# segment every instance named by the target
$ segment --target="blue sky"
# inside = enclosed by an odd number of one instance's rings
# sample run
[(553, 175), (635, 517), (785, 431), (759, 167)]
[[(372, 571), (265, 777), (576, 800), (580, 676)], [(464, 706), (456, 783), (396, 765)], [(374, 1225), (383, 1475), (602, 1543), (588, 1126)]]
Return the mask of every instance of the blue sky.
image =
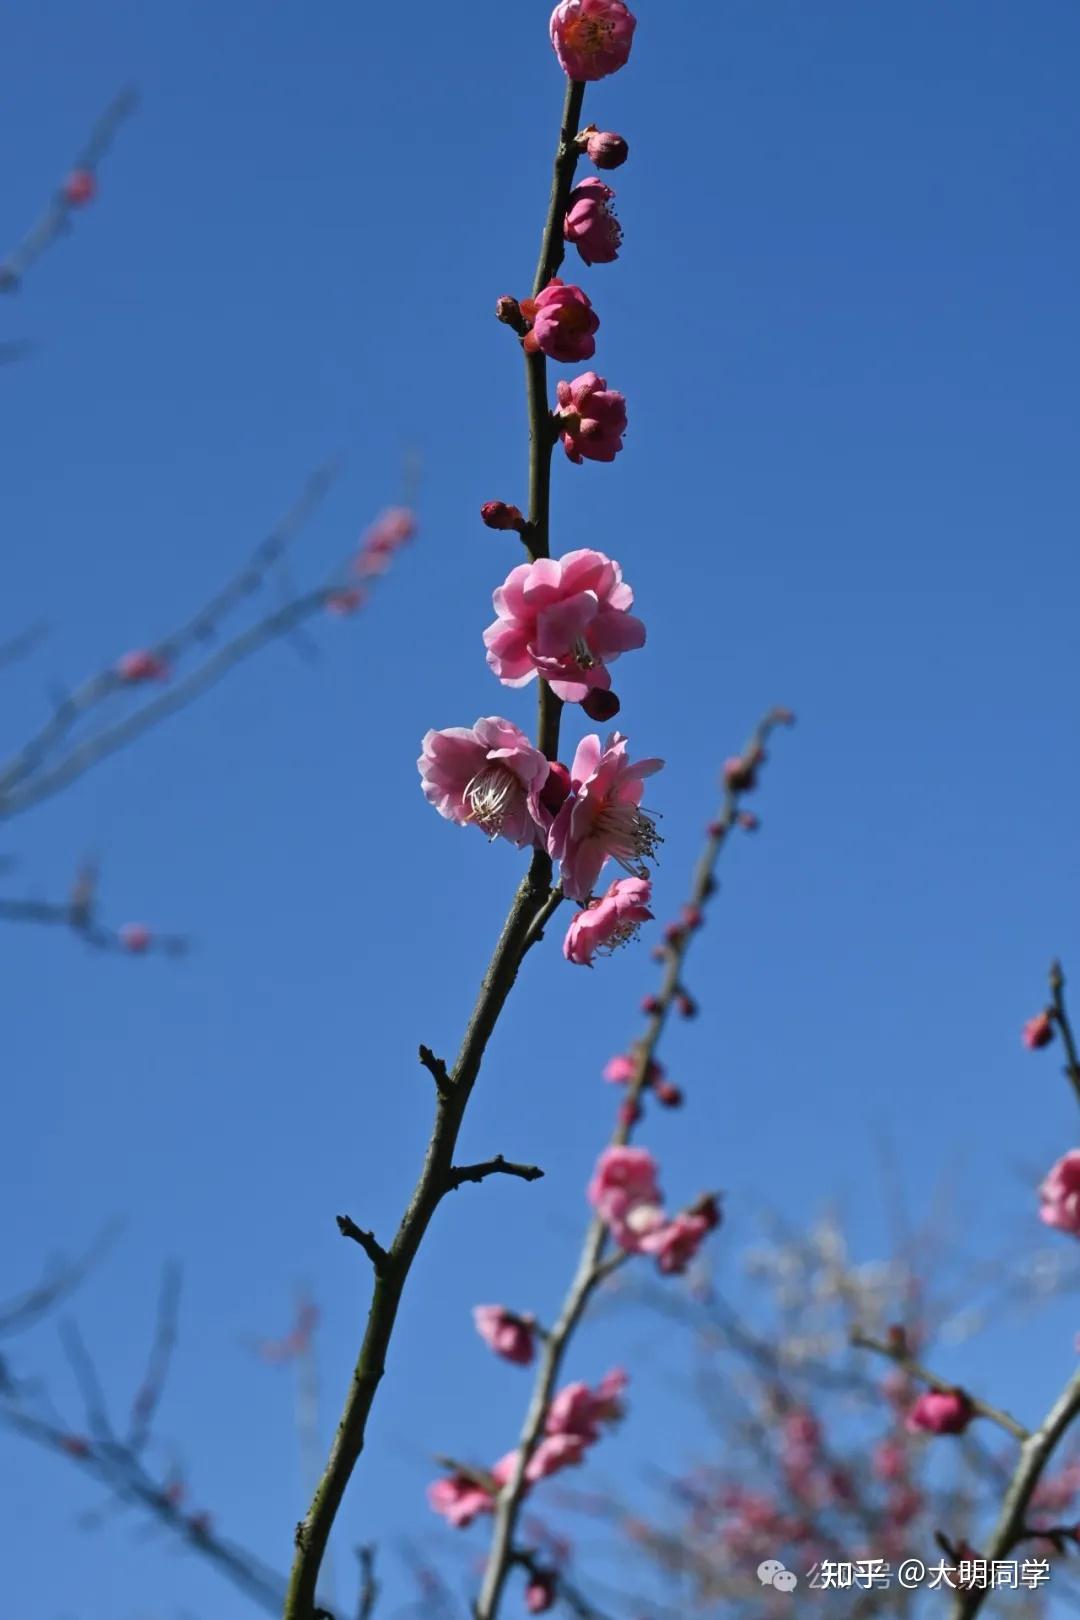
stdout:
[[(277, 646), (198, 707), (2, 834), (19, 863), (7, 892), (60, 893), (84, 849), (101, 852), (109, 912), (193, 933), (199, 947), (183, 964), (91, 958), (51, 931), (4, 933), (6, 1128), (0, 1196), (5, 1294), (115, 1214), (129, 1218), (124, 1240), (77, 1306), (118, 1400), (137, 1379), (163, 1257), (181, 1257), (188, 1275), (182, 1341), (161, 1427), (223, 1528), (283, 1565), (303, 1503), (284, 1377), (252, 1363), (241, 1341), (283, 1327), (301, 1278), (323, 1304), (328, 1431), (355, 1351), (369, 1279), (332, 1224), (341, 1209), (388, 1234), (418, 1165), (431, 1102), (415, 1045), (453, 1049), (520, 866), (516, 853), (447, 827), (422, 802), (414, 765), (422, 732), (497, 711), (530, 722), (533, 698), (500, 690), (484, 666), (480, 635), (515, 546), (479, 526), (480, 501), (524, 498), (523, 393), (513, 338), (490, 317), (497, 295), (528, 290), (562, 91), (541, 6), (171, 5), (48, 3), (8, 15), (0, 81), (4, 237), (20, 235), (111, 93), (132, 79), (144, 101), (104, 168), (100, 199), (0, 311), (0, 337), (39, 345), (2, 374), (4, 584), (0, 638), (47, 617), (49, 643), (4, 680), (3, 739), (14, 746), (43, 712), (46, 692), (168, 629), (240, 561), (328, 452), (344, 452), (346, 472), (299, 548), (295, 570), (316, 579), (398, 489), (405, 455), (422, 458), (422, 535), (363, 619), (319, 626), (317, 663)], [(626, 451), (613, 467), (556, 465), (555, 551), (596, 544), (621, 560), (650, 638), (617, 672), (632, 749), (668, 760), (649, 798), (665, 819), (658, 909), (676, 908), (723, 758), (774, 701), (797, 708), (799, 728), (776, 739), (757, 840), (734, 847), (692, 974), (703, 1017), (674, 1035), (666, 1057), (690, 1104), (649, 1128), (671, 1198), (724, 1187), (732, 1254), (770, 1204), (802, 1223), (835, 1194), (867, 1255), (885, 1231), (874, 1141), (892, 1141), (915, 1210), (948, 1178), (963, 1235), (989, 1249), (1035, 1241), (1032, 1182), (1075, 1138), (1074, 1104), (1052, 1058), (1029, 1059), (1017, 1038), (1056, 951), (1077, 969), (1075, 680), (1077, 287), (1075, 5), (921, 0), (902, 6), (686, 1), (674, 12), (643, 3), (632, 65), (589, 93), (587, 115), (631, 140), (631, 162), (613, 177), (626, 238), (620, 262), (581, 273), (602, 319), (596, 365), (630, 400)], [(630, 1037), (651, 970), (642, 949), (587, 975), (562, 963), (554, 936), (528, 965), (469, 1112), (467, 1151), (537, 1159), (546, 1181), (467, 1189), (444, 1208), (413, 1279), (365, 1459), (344, 1513), (344, 1542), (428, 1533), (422, 1494), (434, 1450), (496, 1457), (512, 1443), (525, 1393), (519, 1376), (486, 1360), (468, 1319), (480, 1299), (551, 1313), (575, 1251), (585, 1181), (612, 1105), (598, 1069)], [(98, 1498), (59, 1466), (4, 1442), (0, 1514), (21, 1556), (4, 1558), (11, 1612), (58, 1620), (248, 1613), (208, 1572), (126, 1525), (84, 1535), (76, 1520)], [(1073, 1367), (1069, 1311), (1018, 1366), (1007, 1345), (979, 1349), (979, 1375), (1031, 1417)], [(644, 1365), (631, 1422), (611, 1447), (611, 1467), (691, 1444)], [(627, 1346), (610, 1322), (583, 1336), (572, 1373), (595, 1379)], [(50, 1329), (17, 1351), (64, 1389)]]

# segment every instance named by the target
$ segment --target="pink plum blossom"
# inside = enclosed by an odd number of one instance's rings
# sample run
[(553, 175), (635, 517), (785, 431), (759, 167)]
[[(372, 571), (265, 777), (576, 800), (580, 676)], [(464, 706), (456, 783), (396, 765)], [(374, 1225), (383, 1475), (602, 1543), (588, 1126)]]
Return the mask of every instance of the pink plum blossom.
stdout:
[(937, 1434), (956, 1434), (964, 1432), (975, 1415), (969, 1399), (962, 1390), (937, 1391), (928, 1390), (918, 1397), (907, 1416), (905, 1425), (910, 1432), (922, 1431)]
[(465, 1528), (479, 1515), (493, 1510), (493, 1496), (475, 1480), (462, 1474), (455, 1474), (432, 1482), (427, 1489), (427, 1499), (432, 1509), (446, 1519), (453, 1528)]
[(1024, 1045), (1030, 1050), (1036, 1050), (1049, 1044), (1054, 1039), (1054, 1027), (1052, 1019), (1048, 1011), (1044, 1010), (1024, 1023), (1022, 1038)]
[(622, 0), (560, 0), (550, 19), (550, 37), (558, 60), (568, 77), (577, 81), (593, 81), (611, 74), (624, 66), (630, 54), (636, 20)]
[(653, 1256), (661, 1273), (667, 1275), (682, 1274), (691, 1262), (711, 1228), (710, 1223), (704, 1215), (687, 1211), (678, 1214), (654, 1229), (644, 1232), (640, 1242), (641, 1251)]
[(617, 258), (622, 239), (621, 225), (610, 206), (616, 192), (598, 177), (588, 177), (577, 184), (570, 193), (563, 228), (564, 238), (575, 246), (585, 265), (613, 262)]
[(169, 671), (167, 661), (149, 649), (141, 648), (132, 650), (121, 657), (116, 666), (116, 673), (121, 680), (128, 684), (137, 684), (155, 679), (163, 680), (167, 678)]
[(86, 168), (77, 168), (68, 175), (63, 187), (64, 200), (70, 207), (81, 207), (93, 200), (97, 193), (98, 185), (94, 172)]
[(418, 762), (424, 795), (444, 817), (462, 825), (476, 824), (491, 838), (501, 836), (521, 847), (542, 842), (551, 819), (538, 800), (549, 770), (546, 758), (513, 723), (498, 717), (481, 718), (472, 726), (426, 732)]
[(593, 688), (610, 688), (607, 665), (623, 652), (639, 648), (645, 643), (645, 626), (629, 612), (634, 592), (623, 580), (619, 565), (597, 550), (581, 549), (557, 559), (546, 558), (516, 566), (492, 596), (497, 618), (483, 633), (488, 665), (504, 685), (522, 687), (540, 674), (558, 697), (568, 702), (581, 702)]
[(628, 759), (626, 739), (615, 732), (602, 749), (598, 734), (589, 734), (580, 742), (571, 768), (572, 794), (554, 819), (549, 840), (549, 852), (562, 863), (561, 880), (564, 891), (571, 899), (584, 900), (591, 894), (604, 863), (611, 857), (632, 875), (645, 879), (649, 875), (643, 861), (652, 855), (661, 839), (651, 818), (641, 808), (645, 778), (659, 770), (664, 762), (652, 758), (633, 763)]
[(1071, 1150), (1050, 1169), (1039, 1190), (1041, 1203), (1040, 1218), (1047, 1225), (1080, 1237), (1080, 1150)]
[(590, 359), (595, 352), (595, 334), (600, 324), (587, 295), (579, 286), (566, 284), (554, 277), (536, 297), (522, 300), (520, 306), (521, 313), (531, 324), (523, 345), (527, 353), (542, 353), (557, 361), (572, 362)]
[(561, 433), (564, 450), (571, 461), (579, 465), (583, 459), (610, 462), (623, 447), (622, 437), (627, 427), (626, 400), (621, 393), (607, 388), (606, 380), (590, 370), (569, 382), (561, 381), (557, 384), (556, 424)]
[(580, 1464), (584, 1457), (588, 1442), (581, 1435), (563, 1432), (543, 1436), (533, 1452), (526, 1469), (526, 1478), (529, 1483), (536, 1483), (568, 1467)]
[(395, 507), (382, 512), (361, 538), (354, 566), (356, 572), (363, 576), (379, 575), (386, 572), (396, 551), (414, 537), (416, 530), (415, 516), (406, 508)]
[(550, 1437), (567, 1437), (578, 1440), (586, 1446), (593, 1444), (601, 1437), (601, 1425), (618, 1421), (624, 1414), (623, 1396), (628, 1383), (628, 1376), (622, 1368), (612, 1368), (594, 1389), (580, 1380), (564, 1386), (551, 1401), (545, 1422), (545, 1434)]
[(557, 1581), (554, 1572), (543, 1570), (534, 1570), (530, 1575), (525, 1591), (525, 1605), (528, 1613), (537, 1614), (545, 1612), (553, 1607), (557, 1592)]
[[(631, 1054), (617, 1054), (610, 1058), (602, 1071), (602, 1076), (605, 1081), (615, 1084), (625, 1084), (630, 1082), (636, 1077), (638, 1070), (638, 1058)], [(650, 1060), (647, 1065), (646, 1084), (653, 1085), (663, 1080), (665, 1072), (663, 1066), (656, 1060)]]
[(513, 1363), (527, 1365), (533, 1360), (535, 1346), (535, 1323), (532, 1318), (516, 1315), (501, 1305), (476, 1306), (473, 1311), (474, 1322), (479, 1335), (494, 1353)]
[(614, 1145), (605, 1149), (600, 1156), (587, 1190), (588, 1199), (609, 1229), (616, 1243), (627, 1252), (643, 1252), (645, 1238), (665, 1225), (662, 1195), (657, 1184), (658, 1168), (652, 1154), (642, 1148)]
[(651, 883), (646, 879), (632, 877), (619, 879), (612, 883), (603, 897), (577, 913), (569, 926), (563, 945), (564, 956), (575, 964), (592, 966), (593, 955), (599, 952), (608, 954), (635, 937), (642, 923), (654, 917), (647, 904), (651, 894)]

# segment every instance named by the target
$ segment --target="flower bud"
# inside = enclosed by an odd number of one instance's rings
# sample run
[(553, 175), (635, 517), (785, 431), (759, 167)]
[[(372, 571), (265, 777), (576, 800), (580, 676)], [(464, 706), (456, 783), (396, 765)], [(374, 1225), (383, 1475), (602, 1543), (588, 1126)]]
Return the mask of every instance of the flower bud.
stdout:
[(90, 202), (97, 193), (97, 181), (93, 172), (85, 168), (78, 168), (71, 172), (63, 186), (63, 198), (70, 207), (80, 207)]
[(480, 513), (483, 523), (488, 527), (494, 530), (523, 532), (527, 522), (518, 506), (495, 500), (487, 502), (481, 506)]
[(697, 1003), (687, 992), (680, 990), (677, 994), (675, 1000), (676, 1007), (680, 1015), (685, 1019), (691, 1019), (696, 1017), (699, 1009)]
[(553, 815), (557, 813), (571, 792), (571, 780), (569, 771), (565, 765), (558, 761), (551, 761), (549, 767), (548, 776), (539, 796), (541, 805)]
[(661, 1000), (655, 995), (650, 994), (645, 996), (640, 1003), (641, 1011), (648, 1016), (652, 1016), (658, 1014), (661, 1010)]
[(618, 1112), (618, 1119), (620, 1126), (629, 1129), (640, 1121), (642, 1114), (641, 1104), (635, 1100), (626, 1100), (620, 1106)]
[(663, 1080), (656, 1083), (652, 1088), (658, 1102), (664, 1107), (673, 1108), (682, 1106), (684, 1099), (684, 1094), (678, 1086), (668, 1080)]
[(1024, 1044), (1029, 1050), (1039, 1049), (1051, 1043), (1054, 1037), (1054, 1027), (1049, 1011), (1044, 1010), (1025, 1022), (1022, 1039)]
[(525, 1593), (525, 1605), (529, 1614), (539, 1614), (552, 1608), (556, 1598), (556, 1578), (554, 1573), (550, 1571), (533, 1569)]
[(617, 168), (628, 159), (628, 144), (622, 136), (614, 132), (593, 129), (588, 132), (588, 138), (585, 149), (588, 158), (598, 169), (605, 170)]
[(593, 687), (582, 701), (581, 707), (587, 717), (598, 723), (605, 723), (613, 718), (619, 711), (621, 707), (620, 701), (614, 693)]
[(516, 299), (508, 295), (504, 295), (497, 300), (495, 308), (496, 319), (509, 326), (521, 336), (526, 330), (526, 322), (519, 303)]

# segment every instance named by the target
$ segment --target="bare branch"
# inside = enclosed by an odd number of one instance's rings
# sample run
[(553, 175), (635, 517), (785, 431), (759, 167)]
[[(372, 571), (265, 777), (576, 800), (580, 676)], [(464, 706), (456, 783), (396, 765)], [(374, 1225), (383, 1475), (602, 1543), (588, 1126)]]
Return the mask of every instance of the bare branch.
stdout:
[(343, 1236), (357, 1243), (366, 1253), (372, 1264), (377, 1276), (381, 1276), (384, 1272), (388, 1261), (388, 1253), (377, 1241), (372, 1232), (363, 1230), (347, 1215), (339, 1215), (336, 1219), (339, 1230)]
[(83, 1255), (69, 1263), (64, 1263), (43, 1277), (41, 1282), (0, 1306), (0, 1337), (6, 1337), (30, 1328), (55, 1305), (72, 1293), (111, 1248), (123, 1222), (116, 1221), (109, 1224)]
[(448, 1180), (448, 1185), (451, 1190), (455, 1190), (465, 1182), (478, 1183), (490, 1175), (501, 1174), (516, 1177), (531, 1182), (543, 1177), (545, 1171), (534, 1165), (527, 1165), (509, 1162), (500, 1154), (493, 1159), (467, 1166), (456, 1166), (451, 1169)]

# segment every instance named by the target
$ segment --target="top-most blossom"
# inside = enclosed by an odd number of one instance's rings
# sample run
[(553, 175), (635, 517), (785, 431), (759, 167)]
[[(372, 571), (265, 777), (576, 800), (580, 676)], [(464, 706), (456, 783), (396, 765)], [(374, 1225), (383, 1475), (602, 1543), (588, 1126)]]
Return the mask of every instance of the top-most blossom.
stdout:
[(622, 0), (561, 0), (553, 11), (550, 22), (550, 38), (560, 64), (573, 81), (595, 81), (623, 68), (629, 57), (637, 20)]

